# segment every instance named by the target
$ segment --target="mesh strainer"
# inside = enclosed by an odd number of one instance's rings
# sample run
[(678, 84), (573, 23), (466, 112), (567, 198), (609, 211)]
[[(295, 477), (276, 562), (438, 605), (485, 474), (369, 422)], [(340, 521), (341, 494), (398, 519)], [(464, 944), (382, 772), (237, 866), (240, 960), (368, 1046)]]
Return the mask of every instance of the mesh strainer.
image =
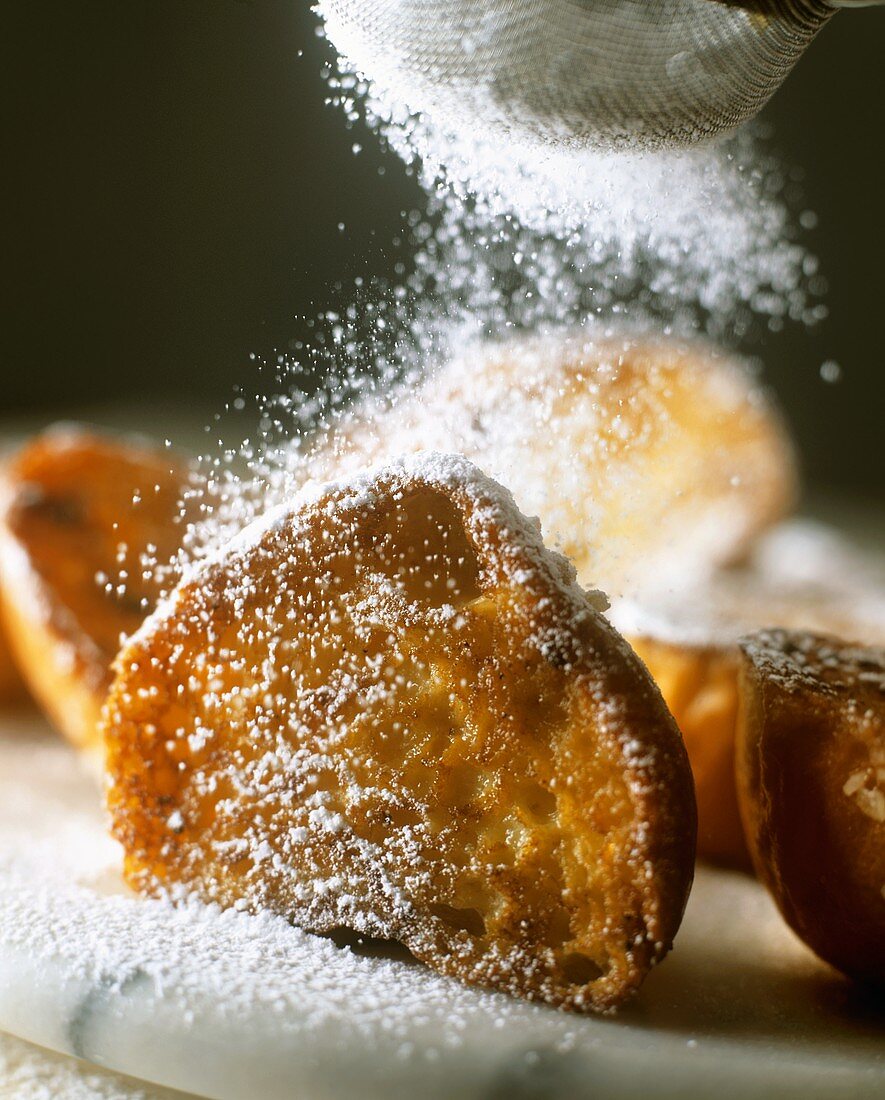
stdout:
[(876, 0), (503, 0), (325, 0), (320, 5), (332, 43), (366, 75), (402, 92), (411, 108), (458, 124), (498, 129), (525, 140), (563, 147), (647, 147), (688, 144), (730, 129), (756, 114), (785, 78), (805, 48), (838, 7), (859, 6)]

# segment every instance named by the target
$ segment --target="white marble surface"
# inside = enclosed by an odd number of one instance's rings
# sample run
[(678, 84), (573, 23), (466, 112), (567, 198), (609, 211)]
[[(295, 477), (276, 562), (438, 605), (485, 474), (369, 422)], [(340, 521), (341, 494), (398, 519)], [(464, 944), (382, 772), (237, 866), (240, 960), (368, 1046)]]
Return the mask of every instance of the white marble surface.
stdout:
[(190, 1095), (142, 1082), (36, 1046), (6, 1033), (0, 1033), (0, 1100), (193, 1100)]
[[(0, 717), (0, 1030), (109, 1070), (221, 1100), (404, 1096), (476, 1098), (612, 1096), (859, 1097), (885, 1096), (885, 1005), (866, 999), (812, 957), (787, 930), (759, 886), (740, 876), (706, 871), (699, 875), (675, 952), (649, 979), (636, 1002), (614, 1019), (582, 1019), (446, 982), (395, 951), (350, 950), (275, 921), (203, 910), (179, 912), (129, 896), (119, 879), (119, 851), (104, 835), (98, 782), (35, 718)], [(169, 1095), (48, 1054), (46, 1072), (92, 1082), (93, 1092), (4, 1091), (26, 1053), (32, 1073), (41, 1053), (8, 1038), (0, 1048), (0, 1097), (85, 1096), (153, 1097)]]

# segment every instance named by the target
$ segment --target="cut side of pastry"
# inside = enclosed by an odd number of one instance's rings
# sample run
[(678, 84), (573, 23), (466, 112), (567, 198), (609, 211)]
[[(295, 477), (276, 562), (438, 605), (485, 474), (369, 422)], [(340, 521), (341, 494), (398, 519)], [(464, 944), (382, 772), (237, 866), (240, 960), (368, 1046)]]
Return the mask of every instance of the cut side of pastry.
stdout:
[(747, 838), (759, 876), (768, 887), (789, 925), (820, 957), (857, 981), (879, 984), (885, 982), (885, 648), (848, 645), (831, 638), (798, 632), (768, 631), (744, 638), (737, 761), (738, 789)]
[(155, 604), (162, 587), (154, 568), (170, 561), (180, 544), (179, 503), (187, 479), (181, 462), (161, 449), (77, 427), (59, 426), (35, 438), (5, 464), (0, 481), (0, 593), (7, 640), (17, 665), (34, 696), (56, 727), (78, 747), (97, 750), (100, 744), (98, 729), (100, 712), (111, 677), (110, 666), (124, 637), (134, 632)]
[(610, 1010), (624, 1001), (668, 951), (679, 924), (692, 877), (696, 822), (691, 775), (678, 732), (645, 668), (601, 613), (603, 598), (578, 588), (571, 565), (543, 547), (537, 524), (522, 517), (509, 493), (460, 456), (423, 453), (310, 492), (254, 525), (185, 579), (121, 651), (104, 721), (113, 833), (124, 847), (126, 879), (143, 893), (189, 896), (253, 911), (270, 910), (321, 934), (343, 928), (403, 943), (415, 956), (444, 974), (575, 1010)]
[(885, 645), (885, 562), (859, 550), (827, 525), (798, 519), (777, 526), (759, 540), (749, 561), (739, 568), (718, 571), (712, 578), (688, 589), (643, 594), (644, 603), (615, 602), (610, 616), (649, 668), (681, 730), (694, 774), (698, 808), (698, 854), (711, 861), (744, 869), (752, 868), (737, 804), (734, 765), (740, 659), (738, 640), (744, 633), (771, 626), (830, 633), (860, 643)]
[(319, 452), (314, 465), (318, 477), (334, 476), (386, 458), (427, 448), (461, 452), (509, 487), (523, 512), (540, 517), (545, 538), (575, 563), (580, 582), (603, 588), (611, 598), (632, 593), (649, 582), (694, 582), (718, 565), (741, 558), (756, 535), (789, 511), (797, 488), (792, 448), (779, 416), (766, 393), (744, 364), (705, 344), (640, 336), (594, 338), (573, 332), (477, 348), (434, 371), (425, 381), (392, 394), (386, 404), (368, 403), (336, 426), (333, 445)]

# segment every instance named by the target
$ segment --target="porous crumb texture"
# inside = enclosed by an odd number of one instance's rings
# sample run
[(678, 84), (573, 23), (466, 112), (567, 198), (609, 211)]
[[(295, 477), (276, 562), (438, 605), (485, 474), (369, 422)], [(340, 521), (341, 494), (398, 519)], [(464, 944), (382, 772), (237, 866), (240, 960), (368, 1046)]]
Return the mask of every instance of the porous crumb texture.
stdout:
[(855, 646), (826, 636), (779, 630), (750, 635), (740, 643), (743, 656), (741, 713), (738, 728), (738, 776), (741, 808), (755, 864), (791, 926), (822, 958), (860, 981), (885, 982), (885, 648)]
[(99, 714), (111, 677), (110, 666), (124, 637), (134, 632), (157, 602), (162, 588), (162, 568), (176, 554), (184, 525), (179, 505), (186, 482), (184, 466), (176, 457), (142, 443), (100, 435), (85, 429), (63, 426), (48, 431), (25, 446), (3, 469), (0, 485), (0, 589), (9, 646), (34, 695), (56, 726), (81, 747), (97, 747)]
[(181, 584), (122, 652), (106, 713), (110, 811), (130, 882), (145, 893), (197, 897), (250, 910), (271, 910), (320, 933), (342, 928), (402, 942), (419, 958), (447, 974), (573, 1009), (609, 1010), (624, 1000), (668, 949), (681, 918), (693, 870), (695, 814), (690, 774), (679, 734), (643, 667), (601, 614), (602, 598), (577, 587), (571, 565), (543, 548), (536, 524), (522, 517), (509, 494), (460, 457), (425, 453), (308, 494), (292, 509), (272, 513)]
[(777, 413), (743, 365), (700, 343), (626, 336), (593, 339), (579, 332), (470, 350), (438, 370), (415, 390), (409, 386), (361, 407), (339, 426), (330, 447), (320, 453), (313, 471), (321, 476), (428, 447), (461, 452), (508, 486), (524, 512), (541, 517), (544, 534), (575, 563), (580, 579), (618, 595), (651, 583), (695, 582), (713, 566), (741, 555), (754, 535), (784, 514), (793, 501), (796, 484), (791, 448)]

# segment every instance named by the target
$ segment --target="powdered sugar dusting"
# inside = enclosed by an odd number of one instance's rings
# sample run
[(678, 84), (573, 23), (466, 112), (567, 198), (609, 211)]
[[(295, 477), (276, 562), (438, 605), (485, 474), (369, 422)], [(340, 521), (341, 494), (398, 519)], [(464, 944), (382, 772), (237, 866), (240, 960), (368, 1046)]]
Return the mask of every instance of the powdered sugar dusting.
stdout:
[(643, 592), (613, 602), (611, 617), (616, 626), (628, 636), (642, 636), (691, 645), (733, 645), (742, 634), (770, 625), (832, 634), (854, 642), (885, 644), (885, 557), (859, 548), (843, 532), (818, 521), (795, 519), (782, 522), (760, 537), (745, 565), (718, 572), (700, 582), (667, 586), (648, 585)]
[(831, 637), (814, 635), (794, 630), (765, 630), (741, 639), (741, 647), (757, 688), (764, 698), (773, 690), (792, 697), (807, 708), (809, 725), (817, 734), (812, 736), (812, 748), (819, 752), (821, 742), (854, 741), (853, 750), (841, 757), (834, 751), (832, 760), (845, 759), (850, 770), (847, 779), (840, 783), (842, 792), (862, 814), (876, 825), (885, 825), (885, 647), (855, 646)]
[(793, 492), (791, 451), (764, 393), (743, 365), (700, 343), (663, 339), (655, 335), (568, 331), (491, 346), (471, 346), (423, 382), (409, 379), (380, 398), (366, 399), (339, 421), (337, 433), (306, 464), (309, 471), (357, 470), (366, 460), (429, 446), (459, 449), (507, 485), (524, 511), (540, 516), (545, 538), (562, 549), (576, 565), (581, 581), (602, 586), (612, 595), (635, 589), (642, 581), (700, 577), (714, 563), (735, 556), (753, 532), (784, 510)]
[(14, 1100), (143, 1100), (182, 1100), (182, 1094), (134, 1082), (116, 1074), (103, 1072), (94, 1067), (88, 1067), (68, 1057), (51, 1053), (44, 1049), (24, 1042), (7, 1034), (0, 1034), (0, 1078), (4, 1096)]
[(676, 731), (642, 667), (598, 612), (605, 600), (578, 587), (573, 565), (543, 547), (537, 523), (522, 516), (509, 493), (460, 455), (421, 452), (326, 485), (308, 485), (287, 509), (270, 512), (194, 571), (123, 650), (107, 711), (109, 798), (116, 835), (125, 843), (130, 880), (146, 892), (287, 914), (314, 932), (346, 928), (400, 941), (444, 973), (578, 1009), (615, 1007), (669, 948), (693, 864), (692, 802), (688, 769)]
[[(373, 137), (405, 162), (427, 191), (424, 209), (403, 212), (395, 277), (390, 283), (359, 274), (317, 317), (304, 318), (288, 349), (269, 357), (268, 372), (276, 375), (276, 391), (259, 396), (257, 430), (234, 451), (207, 456), (204, 487), (195, 489), (205, 515), (187, 535), (187, 556), (200, 557), (270, 505), (287, 499), (305, 479), (305, 461), (318, 448), (327, 452), (354, 403), (366, 410), (377, 397), (392, 404), (454, 362), (481, 355), (485, 345), (513, 341), (523, 336), (554, 343), (565, 329), (595, 340), (624, 327), (682, 337), (703, 332), (733, 344), (762, 324), (775, 331), (790, 323), (813, 323), (826, 313), (819, 300), (825, 287), (816, 263), (799, 241), (782, 195), (796, 182), (745, 133), (728, 144), (674, 154), (578, 154), (539, 148), (526, 150), (499, 134), (454, 132), (419, 115), (409, 100), (409, 89), (366, 80), (349, 59), (348, 44), (336, 33), (334, 4), (320, 4), (320, 15), (330, 17), (330, 35), (344, 57), (328, 62), (329, 98), (341, 108), (345, 125), (369, 122)], [(707, 538), (726, 531), (734, 510), (710, 516)], [(437, 436), (428, 445), (447, 450), (458, 449), (458, 439)], [(544, 518), (543, 511), (517, 494), (520, 504)], [(232, 403), (242, 408), (246, 396), (239, 393)]]
[[(356, 939), (351, 946), (312, 936), (269, 914), (252, 916), (201, 904), (172, 905), (129, 896), (118, 879), (118, 851), (107, 844), (96, 808), (98, 792), (88, 783), (75, 783), (77, 767), (62, 748), (42, 749), (25, 739), (18, 751), (4, 744), (4, 775), (27, 774), (38, 760), (44, 780), (42, 816), (34, 828), (7, 833), (16, 816), (6, 802), (1, 816), (5, 840), (14, 839), (14, 853), (6, 844), (0, 862), (0, 936), (4, 977), (14, 984), (18, 959), (52, 959), (59, 1007), (69, 1013), (69, 1032), (55, 1041), (80, 1056), (96, 1057), (88, 1035), (141, 999), (153, 1003), (151, 1029), (162, 1034), (170, 1019), (181, 1039), (166, 1035), (173, 1065), (179, 1042), (204, 1042), (207, 1019), (218, 1034), (236, 1035), (239, 1026), (260, 1023), (271, 1032), (277, 1059), (295, 1042), (318, 1049), (327, 1074), (335, 1057), (348, 1064), (350, 1048), (363, 1050), (370, 1035), (382, 1062), (432, 1064), (441, 1052), (461, 1049), (473, 1020), (522, 1025), (526, 1041), (537, 1027), (550, 1032), (540, 1011), (521, 1007), (511, 1022), (513, 1003), (503, 997), (461, 988), (406, 960), (392, 948), (363, 951)], [(234, 1070), (228, 1088), (253, 1073), (261, 1033), (251, 1035), (252, 1048), (241, 1071)], [(29, 1019), (29, 996), (18, 1003), (25, 1036), (40, 1018)], [(556, 1043), (569, 1046), (570, 1026), (553, 1027)], [(3, 1013), (8, 1012), (12, 983), (0, 998)], [(312, 1072), (306, 1065), (301, 1071), (309, 1081)], [(32, 1036), (46, 1043), (46, 1033)]]

